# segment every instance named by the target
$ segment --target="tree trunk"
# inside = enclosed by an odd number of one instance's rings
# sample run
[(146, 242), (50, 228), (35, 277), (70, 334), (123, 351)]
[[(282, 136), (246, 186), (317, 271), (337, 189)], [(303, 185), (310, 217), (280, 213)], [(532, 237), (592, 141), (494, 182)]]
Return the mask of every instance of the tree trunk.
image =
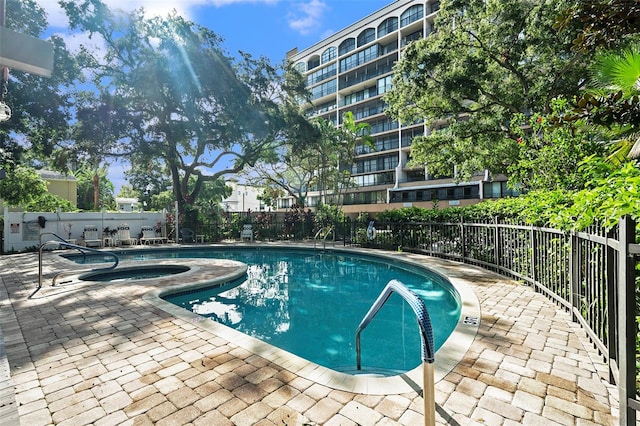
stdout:
[(93, 185), (94, 195), (93, 200), (94, 198), (94, 210), (99, 210), (99, 200), (100, 196), (99, 183), (99, 178), (100, 180), (98, 173), (96, 172), (93, 177), (92, 181)]

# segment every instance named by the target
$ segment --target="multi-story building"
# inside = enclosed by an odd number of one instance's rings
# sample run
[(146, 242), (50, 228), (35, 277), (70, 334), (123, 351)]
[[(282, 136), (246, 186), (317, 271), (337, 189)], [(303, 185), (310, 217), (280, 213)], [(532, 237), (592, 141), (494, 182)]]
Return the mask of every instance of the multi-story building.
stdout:
[[(448, 177), (432, 178), (425, 168), (408, 168), (407, 164), (410, 158), (412, 138), (430, 131), (423, 122), (401, 125), (385, 114), (382, 97), (391, 87), (393, 67), (407, 45), (413, 41), (427, 37), (434, 30), (434, 20), (441, 3), (436, 0), (398, 0), (310, 47), (300, 51), (296, 47), (287, 53), (287, 57), (306, 78), (312, 102), (308, 107), (308, 116), (321, 117), (340, 126), (343, 112), (352, 111), (357, 122), (369, 123), (375, 147), (358, 146), (354, 163), (350, 165), (355, 187), (344, 193), (344, 213), (377, 212), (405, 206), (438, 207), (470, 204), (486, 198), (502, 197), (508, 193), (505, 176), (490, 178), (488, 172), (481, 172), (465, 183), (453, 180), (454, 169)], [(319, 194), (308, 193), (307, 206), (315, 206), (319, 200)], [(279, 208), (288, 208), (292, 200), (284, 198), (279, 201)]]

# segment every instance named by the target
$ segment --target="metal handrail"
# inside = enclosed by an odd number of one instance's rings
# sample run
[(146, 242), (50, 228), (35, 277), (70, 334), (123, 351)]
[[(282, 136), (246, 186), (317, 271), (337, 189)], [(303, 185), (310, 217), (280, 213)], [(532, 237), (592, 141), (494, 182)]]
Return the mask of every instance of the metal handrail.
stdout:
[(420, 330), (422, 345), (423, 375), (424, 379), (423, 384), (423, 392), (425, 424), (430, 426), (435, 425), (435, 404), (434, 371), (435, 354), (432, 324), (427, 310), (423, 300), (415, 293), (398, 280), (391, 280), (385, 287), (359, 325), (356, 332), (356, 348), (357, 370), (361, 370), (361, 355), (360, 334), (368, 325), (389, 298), (394, 292), (398, 293), (412, 308), (417, 318)]
[[(114, 258), (114, 264), (110, 266), (90, 269), (87, 271), (92, 271), (111, 270), (116, 268), (119, 263), (119, 257), (113, 252), (107, 252), (70, 243), (58, 235), (52, 232), (48, 232), (40, 234), (39, 257), (38, 256), (39, 276), (38, 287), (36, 292), (42, 288), (43, 273), (42, 269), (42, 260), (44, 247), (48, 245), (55, 244), (66, 247), (75, 249), (81, 252), (86, 257), (87, 252), (96, 253), (107, 256), (110, 256)], [(57, 238), (57, 240), (50, 240), (43, 243), (42, 238), (43, 235), (51, 235)], [(55, 283), (55, 279), (60, 275), (58, 274), (54, 279), (54, 285)]]
[[(327, 249), (326, 248), (326, 239), (330, 233), (334, 230), (334, 226), (329, 226), (326, 230), (326, 232), (322, 239), (323, 239), (323, 250)], [(318, 236), (324, 231), (325, 231), (325, 228), (320, 228), (316, 233), (313, 238), (314, 242), (314, 250), (316, 247), (316, 241), (318, 240)]]

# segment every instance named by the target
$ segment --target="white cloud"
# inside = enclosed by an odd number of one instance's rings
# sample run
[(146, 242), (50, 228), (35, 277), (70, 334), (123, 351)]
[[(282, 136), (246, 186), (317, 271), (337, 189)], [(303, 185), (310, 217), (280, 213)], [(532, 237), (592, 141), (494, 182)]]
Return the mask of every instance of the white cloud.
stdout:
[(320, 21), (327, 7), (326, 2), (319, 0), (311, 0), (311, 1), (297, 5), (298, 13), (289, 15), (289, 27), (303, 35), (307, 35), (320, 27), (321, 23)]

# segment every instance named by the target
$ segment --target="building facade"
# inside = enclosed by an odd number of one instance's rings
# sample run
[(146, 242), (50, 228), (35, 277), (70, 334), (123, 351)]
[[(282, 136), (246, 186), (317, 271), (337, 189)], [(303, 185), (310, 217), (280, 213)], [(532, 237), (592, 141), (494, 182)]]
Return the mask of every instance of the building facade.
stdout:
[(260, 192), (260, 188), (254, 186), (242, 184), (234, 181), (227, 181), (226, 185), (232, 188), (231, 194), (226, 198), (221, 201), (221, 208), (226, 212), (233, 212), (237, 213), (242, 212), (250, 212), (267, 211), (271, 210), (261, 202), (259, 198)]
[[(306, 78), (312, 101), (307, 110), (309, 117), (321, 117), (337, 125), (341, 125), (341, 117), (347, 110), (352, 112), (357, 122), (365, 122), (370, 125), (375, 147), (361, 146), (357, 148), (355, 160), (350, 169), (356, 187), (345, 192), (343, 203), (344, 213), (377, 212), (402, 207), (441, 207), (471, 204), (487, 198), (498, 198), (509, 194), (504, 176), (492, 177), (486, 172), (480, 172), (467, 182), (457, 182), (453, 179), (454, 169), (449, 177), (433, 179), (425, 168), (411, 168), (407, 166), (410, 156), (412, 138), (430, 131), (422, 122), (402, 126), (384, 113), (383, 95), (390, 90), (394, 65), (407, 45), (413, 41), (427, 37), (434, 30), (434, 20), (441, 3), (436, 0), (397, 0), (392, 3), (310, 47), (300, 51), (296, 48), (287, 53), (287, 58)], [(320, 201), (319, 196), (309, 193), (307, 205), (312, 207)], [(279, 208), (289, 207), (293, 200), (284, 198), (279, 201)]]

